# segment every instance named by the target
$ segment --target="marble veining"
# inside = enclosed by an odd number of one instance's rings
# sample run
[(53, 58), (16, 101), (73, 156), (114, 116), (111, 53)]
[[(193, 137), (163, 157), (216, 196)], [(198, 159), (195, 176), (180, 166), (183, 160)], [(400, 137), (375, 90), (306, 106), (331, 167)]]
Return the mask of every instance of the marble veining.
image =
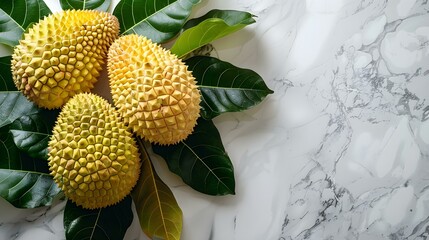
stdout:
[[(252, 69), (259, 73), (275, 92), (260, 105), (246, 112), (226, 114), (215, 119), (225, 146), (234, 163), (237, 187), (235, 196), (215, 197), (205, 196), (190, 189), (179, 178), (168, 172), (162, 160), (154, 155), (155, 166), (164, 180), (172, 189), (184, 213), (183, 240), (223, 240), (228, 239), (245, 240), (354, 239), (358, 240), (399, 239), (427, 239), (429, 235), (429, 15), (428, 0), (237, 0), (203, 1), (193, 14), (198, 16), (213, 8), (245, 10), (257, 15), (257, 22), (244, 30), (213, 43), (213, 54), (238, 66)], [(0, 239), (65, 239), (62, 222), (63, 200), (51, 207), (34, 210), (17, 210), (1, 199)], [(125, 239), (146, 239), (135, 220)], [(58, 9), (58, 4), (48, 1), (50, 7)]]

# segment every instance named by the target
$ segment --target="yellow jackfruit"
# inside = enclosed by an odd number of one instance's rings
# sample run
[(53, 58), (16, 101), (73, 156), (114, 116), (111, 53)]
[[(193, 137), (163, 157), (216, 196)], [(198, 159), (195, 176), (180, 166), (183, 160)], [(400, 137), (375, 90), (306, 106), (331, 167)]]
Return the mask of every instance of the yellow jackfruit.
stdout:
[(138, 149), (135, 140), (124, 124), (119, 118), (117, 111), (104, 99), (91, 93), (80, 93), (71, 98), (64, 106), (57, 120), (48, 148), (48, 158), (51, 174), (66, 196), (78, 205), (88, 209), (100, 208), (115, 204), (128, 195), (137, 182), (140, 171), (140, 162)]
[(40, 107), (51, 109), (62, 107), (75, 93), (88, 92), (93, 88), (98, 76), (110, 45), (118, 37), (119, 25), (117, 18), (109, 13), (92, 10), (68, 10), (47, 16), (29, 29), (14, 49), (11, 62), (12, 74), (15, 84), (28, 98)]
[(193, 130), (199, 116), (201, 96), (195, 80), (188, 68), (177, 56), (146, 38), (134, 34), (119, 37), (111, 46), (108, 53), (108, 70), (113, 101), (125, 122), (136, 134), (149, 141), (163, 145), (174, 144), (186, 138)]

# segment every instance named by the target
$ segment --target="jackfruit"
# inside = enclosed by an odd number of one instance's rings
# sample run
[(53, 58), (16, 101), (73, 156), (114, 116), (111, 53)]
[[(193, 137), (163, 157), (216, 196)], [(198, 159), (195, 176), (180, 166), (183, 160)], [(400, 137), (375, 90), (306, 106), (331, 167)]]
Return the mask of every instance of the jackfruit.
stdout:
[(119, 35), (119, 24), (117, 18), (109, 13), (92, 10), (67, 10), (62, 12), (49, 15), (34, 25), (24, 34), (23, 38), (15, 48), (12, 57), (11, 66), (14, 83), (28, 98), (39, 106), (50, 109), (59, 108), (77, 93), (88, 92), (93, 88), (102, 68), (109, 46)]
[(111, 46), (108, 53), (108, 71), (113, 101), (125, 123), (139, 136), (153, 143), (164, 145), (175, 144), (184, 139), (191, 134), (199, 116), (201, 96), (195, 80), (188, 68), (178, 57), (145, 37), (132, 34), (118, 38)]
[(124, 124), (119, 118), (117, 111), (105, 99), (90, 93), (80, 93), (71, 98), (64, 106), (53, 129), (53, 134), (49, 142), (48, 153), (49, 168), (54, 180), (63, 191), (66, 196), (78, 205), (88, 209), (102, 208), (117, 203), (130, 193), (137, 181), (140, 173), (140, 162), (138, 149), (135, 140)]

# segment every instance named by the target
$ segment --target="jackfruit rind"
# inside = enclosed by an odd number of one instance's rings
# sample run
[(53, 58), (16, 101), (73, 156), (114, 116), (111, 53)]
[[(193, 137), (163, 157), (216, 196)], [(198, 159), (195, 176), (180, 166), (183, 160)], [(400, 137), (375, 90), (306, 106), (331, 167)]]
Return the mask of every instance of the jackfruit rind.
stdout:
[(18, 89), (22, 91), (27, 98), (41, 107), (50, 109), (59, 108), (77, 93), (88, 92), (93, 88), (102, 68), (109, 46), (118, 37), (119, 25), (117, 18), (109, 13), (92, 10), (68, 10), (49, 15), (34, 25), (24, 34), (22, 39), (14, 49), (11, 65), (13, 80)]
[(175, 144), (184, 139), (191, 134), (199, 116), (201, 96), (195, 80), (188, 68), (178, 57), (145, 37), (133, 34), (118, 38), (111, 46), (108, 55), (108, 70), (113, 101), (125, 123), (138, 135), (151, 142), (163, 145)]
[(140, 171), (140, 162), (138, 149), (135, 140), (124, 124), (119, 118), (117, 111), (105, 99), (90, 93), (82, 93), (76, 95), (65, 104), (56, 122), (49, 145), (48, 158), (50, 170), (54, 180), (63, 191), (66, 196), (78, 205), (88, 209), (102, 208), (117, 203), (130, 193), (138, 179)]

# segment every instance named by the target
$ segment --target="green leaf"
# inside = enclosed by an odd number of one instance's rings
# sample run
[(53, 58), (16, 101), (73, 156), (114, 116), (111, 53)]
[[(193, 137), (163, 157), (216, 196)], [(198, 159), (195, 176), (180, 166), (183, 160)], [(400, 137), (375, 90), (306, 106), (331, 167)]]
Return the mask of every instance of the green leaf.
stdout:
[[(0, 92), (0, 168), (20, 170), (26, 170), (42, 172), (49, 172), (46, 161), (47, 157), (43, 152), (46, 152), (41, 144), (36, 141), (41, 138), (31, 139), (24, 139), (23, 136), (28, 134), (39, 135), (36, 133), (46, 134), (50, 134), (59, 111), (57, 110), (45, 110), (39, 108), (25, 98), (21, 92)], [(44, 148), (47, 148), (47, 142), (44, 142)], [(20, 130), (28, 132), (19, 132)], [(39, 145), (37, 146), (30, 146), (32, 145)], [(38, 161), (43, 163), (36, 163)]]
[(198, 56), (185, 60), (196, 79), (202, 96), (201, 109), (201, 116), (206, 119), (211, 119), (221, 114), (221, 113), (242, 111), (258, 104), (269, 94), (274, 93), (266, 85), (262, 78), (252, 70), (248, 69), (239, 68), (231, 64), (212, 57), (204, 56)]
[(11, 133), (13, 137), (14, 142), (20, 151), (23, 151), (29, 155), (30, 157), (42, 159), (47, 159), (47, 149), (53, 127), (55, 123), (55, 120), (58, 115), (58, 111), (40, 110), (39, 113), (27, 116), (23, 116), (15, 120), (9, 127)]
[(11, 56), (7, 56), (3, 57), (0, 57), (0, 91), (15, 91), (17, 90), (12, 78), (11, 67)]
[(0, 128), (0, 196), (18, 208), (33, 208), (51, 205), (54, 199), (61, 191), (57, 186), (50, 175), (46, 159), (37, 159), (29, 157), (28, 155), (18, 149), (14, 143), (12, 135), (9, 130), (10, 125)]
[(62, 9), (66, 10), (67, 9), (95, 9), (101, 11), (107, 11), (111, 3), (111, 0), (60, 0), (60, 2)]
[(13, 137), (9, 130), (10, 125), (6, 126), (7, 127), (0, 128), (0, 169), (20, 170), (27, 171), (45, 173), (49, 173), (48, 165), (46, 159), (42, 159), (32, 158), (22, 151), (15, 145)]
[[(7, 126), (7, 131), (10, 131), (10, 134), (13, 144), (9, 144), (10, 148), (3, 146), (5, 154), (9, 151), (14, 151), (17, 149), (29, 154), (30, 157), (42, 159), (47, 159), (46, 154), (47, 142), (59, 112), (58, 110), (47, 110), (38, 108), (35, 104), (27, 100), (21, 92), (15, 91), (9, 92), (0, 92), (0, 129)], [(15, 154), (10, 155), (8, 154), (4, 156), (5, 160), (13, 162), (18, 158)], [(9, 135), (6, 133), (7, 138), (2, 140), (9, 139)]]
[(182, 58), (193, 51), (213, 41), (235, 32), (254, 22), (253, 16), (249, 13), (237, 11), (226, 11), (216, 10), (208, 13), (204, 16), (197, 19), (190, 20), (190, 22), (186, 24), (186, 27), (190, 27), (181, 34), (176, 41), (170, 50), (175, 54)]
[[(57, 186), (50, 175), (47, 162), (45, 157), (42, 159), (33, 158), (17, 147), (14, 141), (14, 137), (10, 128), (15, 124), (10, 124), (1, 128), (0, 129), (0, 196), (18, 208), (33, 208), (51, 205), (54, 199), (61, 191)], [(47, 144), (43, 147), (46, 148)]]
[(223, 19), (227, 24), (231, 26), (239, 24), (243, 24), (248, 25), (255, 23), (254, 16), (255, 15), (249, 14), (251, 13), (241, 11), (233, 10), (225, 10), (213, 9), (204, 15), (200, 17), (188, 20), (185, 24), (183, 28), (185, 30), (196, 26), (202, 22), (208, 19), (212, 18), (216, 18)]
[(181, 235), (182, 226), (183, 222), (182, 217), (182, 212), (173, 194), (166, 184), (159, 178), (154, 169), (141, 139), (137, 139), (142, 153), (142, 174), (137, 184), (132, 193), (133, 200), (134, 200), (141, 227), (145, 234), (151, 238), (157, 237), (156, 238), (168, 240), (179, 240)]
[(10, 132), (12, 133), (15, 145), (17, 146), (20, 151), (23, 151), (28, 153), (30, 157), (39, 158), (46, 158), (48, 152), (46, 147), (48, 144), (50, 136), (49, 134), (44, 134), (30, 131), (18, 130), (11, 130)]
[(38, 112), (39, 108), (33, 103), (27, 100), (25, 96), (20, 92), (14, 91), (12, 92), (0, 92), (0, 128), (11, 123), (22, 116), (26, 116), (34, 114)]
[(61, 191), (57, 186), (50, 175), (41, 173), (27, 171), (4, 169), (0, 169), (0, 196), (18, 208), (33, 208), (51, 205), (55, 198)]
[(139, 0), (123, 0), (118, 3), (113, 12), (113, 14), (119, 19), (121, 32), (122, 35), (134, 33), (145, 36), (155, 42), (160, 43), (165, 42), (173, 38), (179, 33), (190, 14), (193, 6), (199, 3), (202, 0), (159, 0), (155, 1)]
[(18, 40), (21, 39), (21, 35), (29, 25), (35, 22), (38, 22), (40, 18), (47, 15), (51, 13), (51, 12), (43, 0), (9, 0), (7, 1), (3, 1), (0, 5), (0, 43), (3, 43), (7, 45), (14, 46), (18, 44)]
[(167, 146), (153, 145), (153, 151), (161, 156), (165, 159), (170, 170), (180, 176), (186, 184), (200, 192), (211, 195), (218, 195), (235, 194), (235, 183), (232, 163), (223, 146), (220, 135), (212, 121), (200, 118), (198, 121), (193, 133), (185, 140), (175, 145)]
[(64, 212), (64, 224), (66, 239), (88, 239), (92, 240), (99, 239), (123, 239), (125, 234), (133, 219), (133, 214), (131, 208), (132, 199), (129, 195), (125, 199), (115, 205), (104, 208), (91, 210), (81, 208), (69, 200), (67, 202)]
[[(20, 92), (0, 92), (0, 192), (0, 196), (15, 206), (21, 208), (33, 208), (42, 206), (51, 205), (54, 198), (61, 192), (49, 174), (46, 152), (47, 142), (39, 143), (36, 138), (29, 142), (19, 141), (20, 134), (17, 134), (16, 130), (27, 130), (48, 132), (50, 128), (48, 127), (49, 119), (55, 119), (55, 116), (48, 115), (48, 110), (42, 110), (38, 108), (32, 103), (27, 100)], [(42, 116), (36, 114), (43, 114), (43, 120), (36, 120)], [(34, 125), (34, 121), (37, 121), (37, 125)], [(27, 146), (28, 150), (24, 147)]]

